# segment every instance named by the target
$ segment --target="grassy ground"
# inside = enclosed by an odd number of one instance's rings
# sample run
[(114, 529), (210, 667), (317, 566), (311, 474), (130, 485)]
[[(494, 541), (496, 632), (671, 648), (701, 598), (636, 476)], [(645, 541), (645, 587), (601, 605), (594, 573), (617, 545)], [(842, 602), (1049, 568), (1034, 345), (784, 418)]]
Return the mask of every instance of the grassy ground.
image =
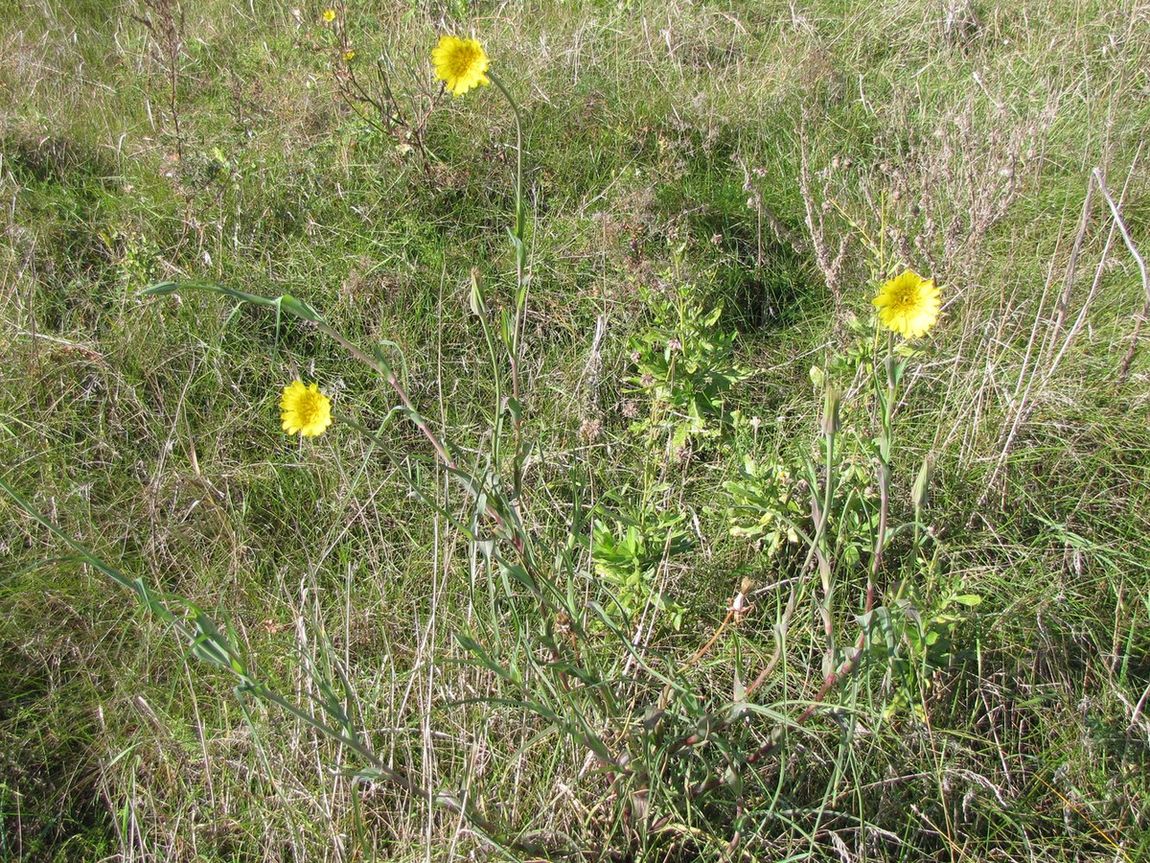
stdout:
[[(1150, 857), (1150, 348), (1133, 340), (1148, 294), (1093, 170), (1097, 167), (1134, 247), (1149, 253), (1150, 6), (1131, 0), (854, 4), (841, 1), (350, 4), (326, 27), (321, 5), (7, 0), (0, 28), (0, 476), (68, 532), (155, 589), (186, 598), (228, 625), (261, 677), (301, 703), (342, 674), (372, 749), (429, 788), (459, 790), (513, 834), (588, 859), (1140, 861)], [(922, 667), (904, 705), (890, 667), (876, 661), (844, 680), (786, 743), (716, 795), (682, 793), (723, 758), (705, 754), (628, 785), (596, 765), (576, 738), (515, 702), (513, 682), (466, 660), (463, 632), (514, 657), (525, 606), (494, 596), (469, 541), (408, 484), (457, 513), (465, 504), (414, 428), (397, 420), (376, 440), (341, 420), (376, 426), (395, 403), (387, 387), (315, 330), (208, 294), (139, 298), (138, 290), (160, 279), (202, 278), (256, 294), (301, 296), (357, 343), (392, 340), (405, 355), (411, 398), (473, 460), (489, 447), (496, 382), (469, 306), (470, 268), (480, 269), (493, 311), (514, 306), (512, 113), (491, 87), (458, 100), (439, 96), (426, 56), (441, 31), (475, 32), (523, 110), (529, 206), (530, 293), (521, 366), (529, 530), (554, 539), (577, 492), (614, 509), (684, 515), (693, 550), (658, 556), (657, 589), (681, 610), (681, 627), (646, 607), (631, 617), (640, 665), (671, 674), (712, 638), (745, 575), (760, 585), (818, 577), (787, 551), (773, 560), (727, 530), (724, 490), (746, 455), (816, 460), (821, 401), (808, 373), (851, 345), (851, 315), (867, 318), (879, 271), (902, 263), (933, 275), (943, 290), (944, 317), (908, 370), (892, 464), (897, 515), (908, 524), (912, 483), (927, 453), (935, 463), (926, 512), (947, 584), (983, 600), (948, 631), (954, 650)], [(234, 694), (227, 674), (193, 659), (173, 626), (150, 615), (4, 498), (0, 506), (0, 860), (302, 861), (524, 856), (504, 840), (500, 851), (457, 814), (383, 782), (354, 783), (363, 759), (278, 709)], [(631, 430), (632, 338), (653, 330), (655, 298), (684, 283), (698, 306), (720, 305), (746, 377), (728, 391), (725, 407), (762, 421), (690, 453), (668, 455)], [(764, 590), (746, 619), (727, 629), (685, 677), (703, 702), (724, 704), (771, 651), (783, 591)], [(819, 690), (822, 622), (812, 606), (796, 616), (779, 665), (741, 734), (759, 743)], [(302, 444), (279, 432), (278, 391), (299, 375), (334, 395), (335, 426)], [(619, 662), (636, 729), (659, 692), (599, 630), (582, 649)], [(390, 131), (372, 105), (349, 98), (348, 66), (376, 99), (383, 93), (376, 57), (415, 136)], [(891, 604), (914, 562), (903, 533), (880, 571), (880, 603)], [(859, 581), (847, 555), (836, 619), (857, 630)], [(608, 607), (612, 595), (583, 546), (577, 591)], [(863, 396), (848, 389), (843, 423), (867, 426)], [(922, 605), (937, 610), (941, 587), (929, 582)], [(846, 453), (872, 471), (862, 443)]]

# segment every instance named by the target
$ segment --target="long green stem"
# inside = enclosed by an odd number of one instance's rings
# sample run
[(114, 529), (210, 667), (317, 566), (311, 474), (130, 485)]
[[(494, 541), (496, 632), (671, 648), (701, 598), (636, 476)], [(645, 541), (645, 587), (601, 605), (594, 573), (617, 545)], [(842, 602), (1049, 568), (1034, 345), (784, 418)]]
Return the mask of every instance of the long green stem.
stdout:
[(500, 455), (505, 405), (503, 393), (503, 378), (488, 317), (488, 311), (478, 270), (473, 267), (471, 273), (471, 302), (472, 310), (478, 320), (488, 350), (488, 354), (495, 390), (495, 398), (493, 418), (492, 449), (492, 462), (497, 471), (501, 463)]
[(833, 622), (833, 571), (830, 550), (827, 546), (826, 535), (826, 527), (829, 523), (834, 491), (834, 445), (835, 433), (831, 431), (825, 435), (825, 475), (824, 496), (821, 516), (815, 538), (817, 545), (816, 553), (821, 576), (824, 595), (824, 606), (823, 610), (824, 628), (827, 641), (828, 672), (833, 670), (835, 661), (835, 642)]
[(525, 210), (523, 206), (522, 191), (523, 179), (523, 161), (522, 124), (520, 111), (517, 104), (506, 87), (499, 78), (489, 72), (488, 77), (505, 98), (513, 111), (516, 131), (516, 169), (515, 192), (515, 220), (514, 235), (522, 242), (525, 232)]
[[(523, 192), (523, 141), (521, 112), (511, 93), (497, 76), (488, 72), (488, 79), (498, 89), (512, 109), (516, 134), (515, 206), (512, 234), (515, 255), (516, 275), (515, 312), (508, 351), (511, 374), (512, 393), (517, 402), (521, 399), (519, 360), (522, 333), (525, 323), (527, 292), (525, 279), (526, 261), (526, 216)], [(521, 483), (520, 445), (521, 441), (521, 420), (517, 411), (513, 417), (512, 424), (515, 434), (513, 490), (517, 498), (519, 494)]]

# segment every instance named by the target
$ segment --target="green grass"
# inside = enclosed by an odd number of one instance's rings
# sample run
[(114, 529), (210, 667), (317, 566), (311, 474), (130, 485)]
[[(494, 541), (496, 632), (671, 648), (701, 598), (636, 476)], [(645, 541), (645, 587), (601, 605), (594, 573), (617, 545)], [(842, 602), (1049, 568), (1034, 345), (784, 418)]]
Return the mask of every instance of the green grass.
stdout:
[[(313, 328), (205, 294), (141, 298), (139, 290), (160, 279), (201, 278), (257, 294), (303, 297), (358, 344), (393, 341), (404, 354), (411, 398), (476, 463), (488, 452), (496, 385), (469, 301), (471, 267), (482, 272), (492, 313), (514, 307), (512, 114), (493, 88), (435, 102), (426, 124), (426, 165), (338, 99), (331, 39), (315, 5), (261, 10), (220, 0), (185, 6), (173, 121), (169, 64), (139, 17), (159, 18), (142, 3), (23, 3), (0, 24), (0, 475), (66, 531), (129, 574), (212, 612), (265, 682), (298, 701), (345, 673), (360, 728), (379, 756), (435, 790), (467, 790), (477, 808), (509, 830), (589, 859), (666, 860), (1137, 861), (1150, 857), (1150, 416), (1148, 347), (1139, 345), (1126, 380), (1118, 376), (1146, 297), (1135, 265), (1096, 190), (1076, 259), (1071, 253), (1094, 166), (1101, 168), (1136, 247), (1149, 253), (1150, 40), (1139, 4), (1069, 0), (974, 5), (979, 25), (948, 33), (943, 3), (747, 3), (372, 4), (340, 11), (365, 82), (382, 55), (405, 110), (424, 110), (435, 92), (426, 58), (443, 18), (481, 38), (524, 112), (531, 282), (522, 363), (527, 459), (522, 507), (539, 542), (561, 540), (574, 497), (685, 514), (696, 547), (659, 567), (659, 587), (686, 610), (681, 630), (659, 623), (638, 642), (651, 669), (671, 674), (713, 636), (744, 574), (767, 586), (783, 576), (818, 580), (788, 553), (772, 562), (727, 532), (723, 484), (735, 477), (745, 449), (795, 462), (816, 454), (821, 400), (807, 372), (849, 345), (849, 315), (869, 315), (879, 237), (885, 255), (936, 277), (947, 311), (911, 368), (895, 426), (893, 516), (909, 521), (911, 485), (926, 453), (936, 461), (926, 518), (945, 546), (944, 573), (984, 600), (954, 631), (954, 656), (923, 674), (922, 711), (882, 716), (895, 697), (883, 663), (865, 664), (737, 788), (686, 801), (681, 788), (712, 775), (723, 745), (749, 746), (776, 727), (764, 714), (650, 777), (648, 819), (573, 737), (516, 704), (516, 686), (470, 661), (458, 635), (470, 633), (502, 660), (530, 663), (525, 635), (553, 625), (504, 590), (448, 519), (412, 495), (408, 478), (455, 516), (468, 508), (413, 427), (395, 419), (372, 441), (342, 419), (375, 427), (394, 405), (393, 393)], [(189, 656), (187, 643), (3, 498), (0, 504), (0, 860), (443, 860), (500, 853), (456, 815), (383, 782), (354, 785), (358, 756), (259, 700), (237, 698), (228, 675)], [(702, 304), (721, 304), (747, 376), (726, 401), (763, 425), (675, 461), (629, 430), (630, 338), (652, 325), (651, 289), (686, 281)], [(768, 591), (685, 677), (700, 701), (715, 707), (770, 654), (781, 591)], [(792, 624), (783, 661), (756, 702), (793, 720), (819, 688), (823, 625), (811, 605)], [(298, 374), (334, 394), (335, 426), (303, 444), (279, 432), (277, 393)], [(608, 747), (629, 745), (662, 684), (631, 669), (616, 679), (627, 722), (602, 721)], [(868, 470), (873, 417), (862, 392), (844, 402), (844, 452)], [(905, 533), (892, 540), (880, 603), (912, 572), (913, 547)], [(827, 286), (806, 221), (809, 202), (831, 254), (849, 241), (835, 286)], [(836, 617), (851, 634), (865, 575), (843, 566)], [(581, 649), (614, 674), (626, 661), (600, 627)], [(610, 607), (610, 598), (578, 547), (578, 595)], [(687, 723), (691, 705), (676, 700), (666, 721)]]

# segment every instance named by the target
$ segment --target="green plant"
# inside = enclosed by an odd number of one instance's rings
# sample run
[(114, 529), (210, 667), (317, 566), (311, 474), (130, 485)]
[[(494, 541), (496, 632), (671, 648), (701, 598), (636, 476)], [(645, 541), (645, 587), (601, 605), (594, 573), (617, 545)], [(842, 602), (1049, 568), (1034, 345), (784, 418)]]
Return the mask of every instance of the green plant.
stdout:
[(860, 618), (860, 623), (868, 631), (867, 659), (886, 669), (884, 683), (889, 694), (881, 715), (888, 719), (907, 708), (920, 720), (926, 720), (925, 696), (934, 673), (947, 668), (962, 648), (962, 642), (956, 638), (960, 626), (971, 619), (973, 609), (982, 603), (982, 596), (965, 591), (959, 580), (933, 590), (923, 586), (912, 576), (891, 586), (890, 597), (885, 604)]
[(691, 443), (720, 435), (727, 418), (725, 399), (730, 387), (747, 376), (734, 359), (735, 333), (722, 331), (718, 325), (722, 312), (721, 306), (706, 308), (699, 301), (698, 290), (694, 285), (683, 283), (664, 290), (646, 289), (644, 299), (652, 314), (652, 324), (631, 340), (630, 347), (633, 372), (629, 379), (634, 393), (646, 401), (649, 415), (631, 425), (634, 432), (665, 440), (670, 454), (682, 453)]
[(790, 470), (779, 461), (759, 461), (749, 454), (744, 456), (739, 479), (726, 482), (724, 488), (730, 498), (727, 514), (731, 535), (753, 540), (769, 560), (776, 555), (785, 542), (798, 543), (798, 535), (793, 525), (803, 519), (797, 490)]
[(658, 570), (666, 561), (691, 549), (693, 545), (684, 526), (685, 515), (639, 513), (632, 516), (615, 515), (597, 519), (593, 522), (591, 555), (596, 573), (602, 577), (611, 594), (610, 607), (618, 607), (624, 622), (633, 620), (649, 607), (667, 615), (674, 630), (680, 629), (685, 611), (683, 606), (667, 599), (657, 587)]

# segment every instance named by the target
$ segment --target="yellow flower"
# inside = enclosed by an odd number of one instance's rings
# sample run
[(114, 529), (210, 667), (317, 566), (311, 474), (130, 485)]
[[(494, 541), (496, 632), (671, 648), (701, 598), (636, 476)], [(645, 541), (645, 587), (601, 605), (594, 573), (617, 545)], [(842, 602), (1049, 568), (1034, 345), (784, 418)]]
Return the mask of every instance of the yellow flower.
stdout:
[(337, 15), (336, 11), (332, 8), (325, 8), (321, 14), (321, 17), (324, 23), (330, 24), (336, 19)]
[(329, 398), (318, 390), (317, 384), (305, 385), (301, 380), (297, 379), (284, 388), (280, 404), (281, 410), (282, 428), (288, 435), (298, 433), (304, 436), (313, 437), (322, 434), (332, 422)]
[(356, 57), (356, 53), (353, 49), (348, 49), (343, 52), (343, 58), (345, 62), (350, 62)]
[(480, 43), (473, 39), (463, 39), (445, 34), (440, 40), (432, 55), (436, 76), (445, 82), (446, 89), (459, 97), (478, 85), (487, 85), (489, 80), (486, 74), (489, 64), (489, 59)]
[(912, 270), (907, 270), (884, 284), (873, 301), (880, 320), (883, 325), (908, 339), (916, 338), (926, 334), (937, 321), (940, 309), (940, 292), (932, 280), (923, 278)]

